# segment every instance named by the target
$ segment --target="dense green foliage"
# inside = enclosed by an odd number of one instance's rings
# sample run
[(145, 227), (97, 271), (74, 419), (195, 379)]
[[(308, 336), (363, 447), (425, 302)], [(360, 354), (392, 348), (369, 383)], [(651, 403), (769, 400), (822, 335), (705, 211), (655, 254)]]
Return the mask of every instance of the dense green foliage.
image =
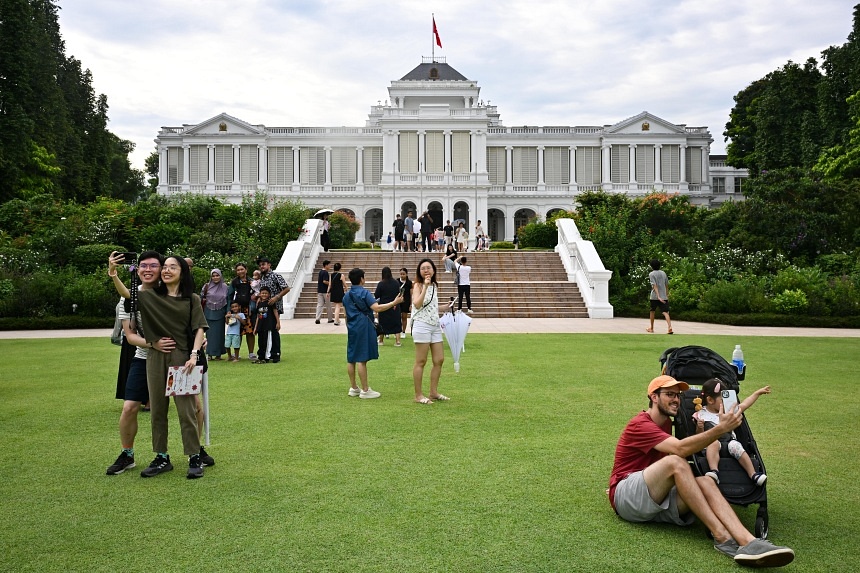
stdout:
[(848, 144), (855, 150), (860, 143), (856, 136), (850, 141), (850, 130), (857, 125), (851, 118), (852, 111), (849, 98), (860, 91), (860, 4), (854, 7), (853, 29), (844, 45), (830, 47), (822, 52), (821, 64), (811, 57), (802, 65), (789, 61), (784, 66), (753, 82), (735, 96), (735, 103), (724, 133), (727, 140), (731, 140), (727, 147), (728, 163), (737, 167), (749, 168), (753, 177), (766, 170), (793, 167), (810, 168), (817, 164), (823, 150)]
[(650, 259), (660, 259), (670, 279), (670, 298), (673, 311), (696, 310), (711, 314), (766, 313), (817, 316), (860, 316), (860, 236), (857, 231), (860, 214), (860, 182), (841, 182), (832, 185), (813, 179), (807, 170), (777, 170), (757, 179), (749, 189), (750, 197), (745, 203), (727, 203), (718, 209), (694, 208), (685, 196), (656, 193), (640, 199), (600, 193), (583, 194), (574, 218), (583, 237), (593, 241), (607, 269), (614, 271), (610, 284), (610, 301), (619, 315), (642, 315), (650, 289), (648, 281)]
[[(112, 316), (116, 296), (104, 270), (109, 253), (114, 250), (141, 252), (149, 249), (192, 257), (195, 261), (195, 280), (199, 283), (206, 279), (208, 269), (219, 267), (229, 279), (235, 263), (244, 262), (253, 270), (257, 257), (265, 255), (277, 262), (289, 241), (298, 237), (311, 211), (298, 201), (275, 201), (264, 193), (244, 197), (241, 205), (225, 204), (213, 198), (196, 195), (180, 195), (169, 198), (154, 196), (131, 204), (115, 199), (101, 198), (86, 205), (60, 200), (50, 195), (39, 196), (30, 202), (15, 198), (0, 205), (0, 292), (0, 317), (44, 317), (74, 314), (82, 316)], [(332, 218), (332, 246), (340, 248), (348, 234), (350, 244), (359, 224), (337, 213)]]
[(128, 157), (134, 146), (108, 131), (108, 97), (94, 93), (92, 73), (72, 56), (66, 56), (57, 16), (59, 8), (55, 0), (0, 0), (0, 202), (16, 198), (29, 200), (45, 194), (85, 202), (94, 200), (99, 194), (134, 201), (143, 191), (143, 173), (131, 167)]

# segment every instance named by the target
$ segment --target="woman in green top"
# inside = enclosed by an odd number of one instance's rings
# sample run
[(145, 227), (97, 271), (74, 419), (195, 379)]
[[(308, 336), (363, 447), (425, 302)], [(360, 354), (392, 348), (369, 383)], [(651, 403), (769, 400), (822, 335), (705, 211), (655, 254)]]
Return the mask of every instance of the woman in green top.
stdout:
[[(188, 373), (195, 365), (203, 344), (204, 332), (207, 327), (199, 296), (194, 293), (194, 286), (189, 267), (183, 258), (172, 256), (166, 259), (161, 271), (162, 284), (153, 289), (140, 292), (139, 305), (147, 341), (150, 346), (161, 338), (169, 338), (175, 341), (175, 347), (170, 352), (151, 352), (147, 359), (147, 383), (150, 395), (153, 450), (157, 454), (150, 466), (141, 472), (141, 477), (151, 477), (173, 469), (167, 452), (168, 440), (167, 412), (169, 407), (169, 399), (165, 394), (168, 366), (183, 366)], [(203, 471), (200, 455), (200, 441), (196, 410), (196, 397), (191, 395), (173, 397), (180, 423), (184, 453), (189, 456), (189, 468), (187, 478), (192, 479), (202, 477)], [(120, 294), (127, 296), (120, 289), (119, 285), (115, 285)], [(188, 334), (193, 332), (193, 338)]]

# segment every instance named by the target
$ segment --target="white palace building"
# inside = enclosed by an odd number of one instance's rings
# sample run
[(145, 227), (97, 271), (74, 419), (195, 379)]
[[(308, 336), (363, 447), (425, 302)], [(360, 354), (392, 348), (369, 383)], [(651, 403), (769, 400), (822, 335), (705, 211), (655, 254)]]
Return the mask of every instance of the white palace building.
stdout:
[(516, 228), (535, 217), (545, 218), (556, 210), (572, 210), (578, 194), (596, 189), (639, 197), (656, 190), (688, 195), (695, 205), (713, 205), (742, 198), (742, 183), (747, 171), (726, 166), (724, 156), (710, 156), (711, 135), (707, 127), (687, 127), (644, 112), (607, 126), (503, 126), (497, 107), (483, 102), (477, 82), (466, 78), (440, 58), (424, 58), (423, 62), (388, 88), (389, 98), (384, 104), (372, 106), (364, 127), (272, 127), (248, 123), (224, 113), (195, 125), (162, 128), (156, 140), (159, 156), (158, 193), (202, 193), (238, 203), (244, 195), (263, 189), (271, 196), (300, 199), (305, 205), (348, 212), (363, 224), (356, 240), (386, 236), (397, 213), (429, 211), (436, 223), (464, 218), (468, 229), (479, 219), (492, 240), (512, 240)]

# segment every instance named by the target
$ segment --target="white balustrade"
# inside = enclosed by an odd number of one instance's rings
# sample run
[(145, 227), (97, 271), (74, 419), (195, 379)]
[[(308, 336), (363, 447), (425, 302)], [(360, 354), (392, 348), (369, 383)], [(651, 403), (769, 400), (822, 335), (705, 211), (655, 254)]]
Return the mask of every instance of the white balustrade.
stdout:
[(594, 246), (593, 242), (583, 239), (573, 219), (562, 218), (555, 221), (558, 229), (558, 242), (556, 250), (559, 254), (567, 272), (569, 281), (576, 282), (585, 302), (590, 318), (613, 318), (614, 310), (608, 299), (608, 283), (612, 275), (612, 271), (606, 270)]

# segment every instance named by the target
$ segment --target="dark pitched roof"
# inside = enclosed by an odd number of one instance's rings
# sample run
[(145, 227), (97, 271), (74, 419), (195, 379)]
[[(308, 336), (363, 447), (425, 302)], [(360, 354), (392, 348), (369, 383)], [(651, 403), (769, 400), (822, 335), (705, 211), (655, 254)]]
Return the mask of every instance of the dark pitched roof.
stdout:
[(446, 80), (465, 81), (468, 79), (446, 63), (437, 63), (422, 63), (407, 74), (401, 78), (401, 80), (426, 81)]

